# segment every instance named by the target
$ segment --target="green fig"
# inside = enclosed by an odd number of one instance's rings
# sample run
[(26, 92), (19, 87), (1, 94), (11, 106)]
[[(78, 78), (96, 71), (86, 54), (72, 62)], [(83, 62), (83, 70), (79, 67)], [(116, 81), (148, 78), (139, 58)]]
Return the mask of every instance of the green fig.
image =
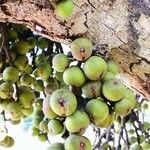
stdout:
[(3, 82), (5, 83), (0, 84), (0, 97), (3, 99), (9, 98), (13, 95), (14, 89), (12, 84), (8, 82)]
[(43, 99), (41, 98), (37, 98), (35, 101), (35, 105), (36, 109), (37, 109), (41, 110), (43, 107)]
[(8, 37), (9, 41), (16, 41), (18, 38), (18, 33), (14, 30), (9, 30), (8, 33)]
[(38, 128), (34, 127), (32, 127), (32, 136), (38, 136), (40, 132), (40, 130)]
[(95, 121), (95, 125), (100, 128), (106, 128), (110, 126), (113, 122), (115, 118), (115, 113), (113, 112), (111, 112), (105, 120), (101, 121)]
[(3, 72), (3, 80), (7, 82), (12, 82), (13, 83), (17, 81), (19, 77), (19, 72), (16, 68), (12, 67), (6, 67), (4, 71)]
[(13, 146), (14, 144), (14, 139), (12, 137), (8, 136), (7, 135), (3, 141), (0, 141), (0, 146), (2, 146), (6, 148), (9, 148)]
[(48, 133), (48, 123), (49, 121), (44, 119), (44, 120), (41, 121), (39, 125), (40, 132), (41, 130), (42, 132), (43, 133)]
[(42, 142), (46, 142), (47, 140), (47, 134), (45, 133), (41, 133), (38, 135), (38, 139)]
[(28, 42), (21, 40), (15, 43), (14, 44), (12, 48), (10, 49), (13, 50), (19, 54), (25, 54), (29, 52), (30, 48), (30, 46)]
[(29, 87), (33, 85), (34, 80), (32, 76), (29, 74), (23, 74), (20, 79), (20, 81), (21, 85), (25, 86), (29, 86)]
[(104, 82), (108, 80), (116, 78), (114, 77), (116, 76), (112, 73), (108, 71), (107, 71), (103, 74), (102, 78), (102, 82)]
[(8, 103), (7, 107), (6, 110), (7, 108), (6, 112), (10, 114), (10, 118), (13, 120), (19, 120), (21, 118), (22, 114), (21, 110), (21, 106), (18, 102), (14, 101), (9, 103)]
[(46, 97), (43, 101), (43, 108), (42, 109), (44, 114), (46, 118), (53, 119), (57, 117), (57, 114), (55, 113), (54, 112), (51, 108), (50, 103), (50, 97)]
[(34, 109), (33, 107), (29, 108), (22, 108), (21, 111), (23, 115), (28, 116), (29, 116), (33, 113)]
[(69, 65), (69, 59), (65, 54), (61, 53), (57, 54), (53, 57), (52, 62), (54, 69), (58, 72), (64, 72), (65, 70)]
[(34, 37), (31, 37), (27, 38), (27, 41), (29, 45), (30, 49), (31, 49), (35, 48), (36, 44), (36, 39)]
[(85, 83), (82, 87), (82, 92), (87, 98), (91, 99), (92, 98), (96, 98), (100, 96), (102, 92), (101, 91), (102, 85), (100, 81), (89, 81)]
[(102, 87), (102, 91), (105, 97), (110, 101), (117, 101), (121, 100), (124, 96), (124, 95), (126, 88), (124, 84), (123, 84), (121, 80), (116, 79), (112, 79), (110, 80), (109, 80), (105, 82), (104, 83)]
[(42, 63), (47, 61), (45, 55), (43, 54), (38, 54), (36, 57), (35, 61), (36, 65), (42, 64)]
[(92, 43), (89, 39), (85, 38), (78, 38), (72, 42), (71, 45), (71, 52), (73, 56), (73, 57), (79, 61), (84, 61), (91, 56), (92, 52)]
[(124, 93), (124, 98), (119, 101), (120, 102), (115, 103), (114, 107), (115, 111), (119, 114), (117, 115), (124, 116), (125, 116), (129, 114), (134, 107), (136, 103), (136, 99), (135, 95), (130, 89), (126, 89)]
[(88, 59), (87, 59), (83, 67), (84, 72), (87, 78), (89, 78), (91, 80), (96, 80), (100, 79), (103, 74), (107, 69), (107, 65), (105, 61), (105, 60), (100, 57), (96, 56), (92, 56)]
[(57, 90), (54, 92), (53, 93), (51, 96), (50, 101), (50, 105), (53, 111), (60, 116), (68, 116), (72, 114), (76, 109), (77, 105), (77, 101), (75, 95), (73, 93), (66, 89), (60, 89), (58, 90)]
[(64, 148), (64, 144), (60, 143), (53, 143), (55, 144), (51, 144), (46, 150), (66, 150)]
[(88, 114), (92, 122), (99, 121), (103, 121), (108, 117), (109, 113), (109, 109), (107, 104), (100, 99), (93, 99), (89, 101), (86, 105), (85, 110)]
[(24, 70), (25, 70), (26, 66), (27, 68), (28, 62), (28, 57), (25, 55), (17, 55), (15, 61), (14, 59), (14, 64), (17, 69), (21, 71)]
[(85, 76), (82, 70), (78, 67), (71, 67), (69, 68), (64, 71), (63, 78), (64, 82), (68, 85), (79, 87), (83, 85), (85, 81)]
[(50, 135), (57, 135), (62, 133), (64, 129), (64, 127), (61, 121), (57, 119), (53, 119), (49, 121), (48, 126), (48, 130)]
[(40, 92), (44, 90), (44, 84), (42, 80), (36, 80), (34, 84), (34, 90)]
[(45, 94), (48, 96), (52, 95), (52, 93), (58, 89), (59, 89), (59, 84), (57, 80), (55, 79), (57, 78), (53, 78), (49, 80), (44, 90)]
[(55, 14), (61, 18), (64, 19), (66, 19), (72, 15), (74, 9), (74, 5), (72, 0), (62, 0), (60, 1), (59, 1), (55, 9)]
[(18, 97), (19, 101), (24, 108), (31, 108), (31, 107), (33, 103), (36, 98), (34, 93), (30, 90), (26, 89), (21, 89), (23, 90), (20, 90)]
[(52, 73), (52, 69), (51, 66), (47, 63), (43, 63), (39, 65), (37, 69), (37, 76), (44, 80), (48, 79), (48, 78), (51, 74)]
[(48, 40), (46, 38), (40, 37), (39, 37), (37, 41), (37, 46), (42, 49), (48, 48)]
[(76, 133), (84, 131), (89, 125), (90, 124), (90, 120), (87, 114), (83, 111), (76, 110), (73, 114), (67, 117), (66, 116), (65, 125), (67, 130), (72, 133)]
[(115, 61), (109, 60), (107, 63), (107, 70), (115, 75), (117, 75), (119, 71), (118, 70), (118, 66), (116, 62)]
[(92, 146), (90, 140), (87, 138), (83, 136), (73, 135), (71, 135), (66, 139), (65, 144), (65, 150), (92, 150)]

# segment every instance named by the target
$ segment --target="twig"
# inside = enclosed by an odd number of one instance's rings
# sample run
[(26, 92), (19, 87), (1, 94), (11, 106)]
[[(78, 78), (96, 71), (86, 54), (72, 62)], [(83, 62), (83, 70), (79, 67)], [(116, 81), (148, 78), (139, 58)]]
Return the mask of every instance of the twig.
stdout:
[(126, 124), (124, 130), (125, 131), (126, 139), (126, 144), (127, 150), (130, 150), (130, 146), (129, 139), (126, 127)]
[(120, 150), (121, 148), (121, 142), (120, 144), (123, 133), (124, 125), (124, 118), (122, 116), (121, 121), (121, 128), (119, 134), (118, 144), (116, 150)]

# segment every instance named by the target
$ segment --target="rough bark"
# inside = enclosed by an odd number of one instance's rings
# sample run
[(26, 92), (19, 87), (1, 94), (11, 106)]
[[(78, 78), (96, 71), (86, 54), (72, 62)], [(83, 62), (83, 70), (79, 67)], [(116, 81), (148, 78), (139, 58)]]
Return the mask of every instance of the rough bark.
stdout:
[(69, 20), (64, 21), (57, 17), (54, 12), (55, 4), (48, 0), (1, 0), (0, 19), (1, 22), (11, 22), (16, 23), (23, 24), (35, 31), (39, 34), (52, 40), (63, 43), (68, 44), (77, 37), (84, 36), (89, 37), (93, 42), (96, 48), (100, 50), (103, 54), (107, 51), (106, 47), (111, 50), (109, 53), (109, 58), (116, 60), (121, 67), (120, 73), (121, 72), (120, 76), (127, 80), (131, 87), (140, 93), (144, 95), (145, 98), (150, 98), (150, 31), (150, 4), (149, 0), (82, 0), (74, 0), (75, 7), (73, 16), (68, 19)]

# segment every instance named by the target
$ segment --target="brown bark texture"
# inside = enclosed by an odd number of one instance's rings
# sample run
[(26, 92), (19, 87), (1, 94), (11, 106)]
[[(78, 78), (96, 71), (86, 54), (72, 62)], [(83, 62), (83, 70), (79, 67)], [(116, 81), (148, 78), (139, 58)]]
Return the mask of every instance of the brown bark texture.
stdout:
[(146, 99), (150, 99), (150, 0), (74, 0), (75, 7), (74, 12), (72, 16), (66, 20), (62, 20), (55, 15), (54, 10), (56, 5), (56, 1), (44, 0), (0, 0), (0, 22), (10, 22), (14, 23), (23, 24), (30, 28), (38, 34), (55, 41), (60, 42), (65, 44), (69, 44), (73, 40), (78, 37), (84, 36), (90, 38), (94, 44), (94, 48), (100, 51), (103, 55), (108, 54), (109, 57), (119, 63), (120, 69), (120, 75), (127, 83), (132, 88), (143, 95)]

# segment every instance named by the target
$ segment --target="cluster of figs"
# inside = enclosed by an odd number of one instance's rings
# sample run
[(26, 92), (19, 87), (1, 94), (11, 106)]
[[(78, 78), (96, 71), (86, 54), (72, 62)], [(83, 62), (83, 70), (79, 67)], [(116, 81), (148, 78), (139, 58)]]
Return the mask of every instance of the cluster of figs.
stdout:
[[(70, 45), (71, 53), (66, 54), (62, 53), (52, 54), (51, 56), (47, 56), (42, 53), (38, 54), (35, 59), (34, 66), (30, 62), (28, 55), (36, 46), (42, 49), (48, 48), (48, 42), (44, 37), (39, 37), (37, 40), (32, 37), (30, 37), (25, 40), (17, 39), (17, 33), (10, 29), (9, 38), (10, 42), (9, 53), (11, 64), (6, 61), (6, 66), (3, 70), (2, 77), (0, 81), (0, 105), (9, 118), (12, 124), (18, 124), (22, 119), (32, 115), (33, 120), (32, 135), (34, 136), (38, 136), (41, 141), (45, 141), (48, 139), (48, 135), (62, 135), (68, 131), (68, 135), (65, 140), (65, 143), (59, 143), (51, 144), (46, 150), (92, 150), (92, 145), (90, 140), (83, 135), (90, 124), (92, 124), (99, 128), (106, 128), (112, 124), (116, 115), (121, 116), (125, 116), (129, 114), (133, 108), (136, 102), (135, 96), (133, 92), (123, 84), (121, 80), (117, 78), (118, 70), (117, 64), (113, 61), (108, 60), (108, 61), (92, 52), (93, 48), (92, 42), (88, 39), (83, 37), (75, 39)], [(7, 147), (12, 146), (14, 142), (12, 138), (7, 135), (4, 140), (0, 141), (0, 145)], [(4, 62), (0, 60), (0, 67), (3, 68)]]

